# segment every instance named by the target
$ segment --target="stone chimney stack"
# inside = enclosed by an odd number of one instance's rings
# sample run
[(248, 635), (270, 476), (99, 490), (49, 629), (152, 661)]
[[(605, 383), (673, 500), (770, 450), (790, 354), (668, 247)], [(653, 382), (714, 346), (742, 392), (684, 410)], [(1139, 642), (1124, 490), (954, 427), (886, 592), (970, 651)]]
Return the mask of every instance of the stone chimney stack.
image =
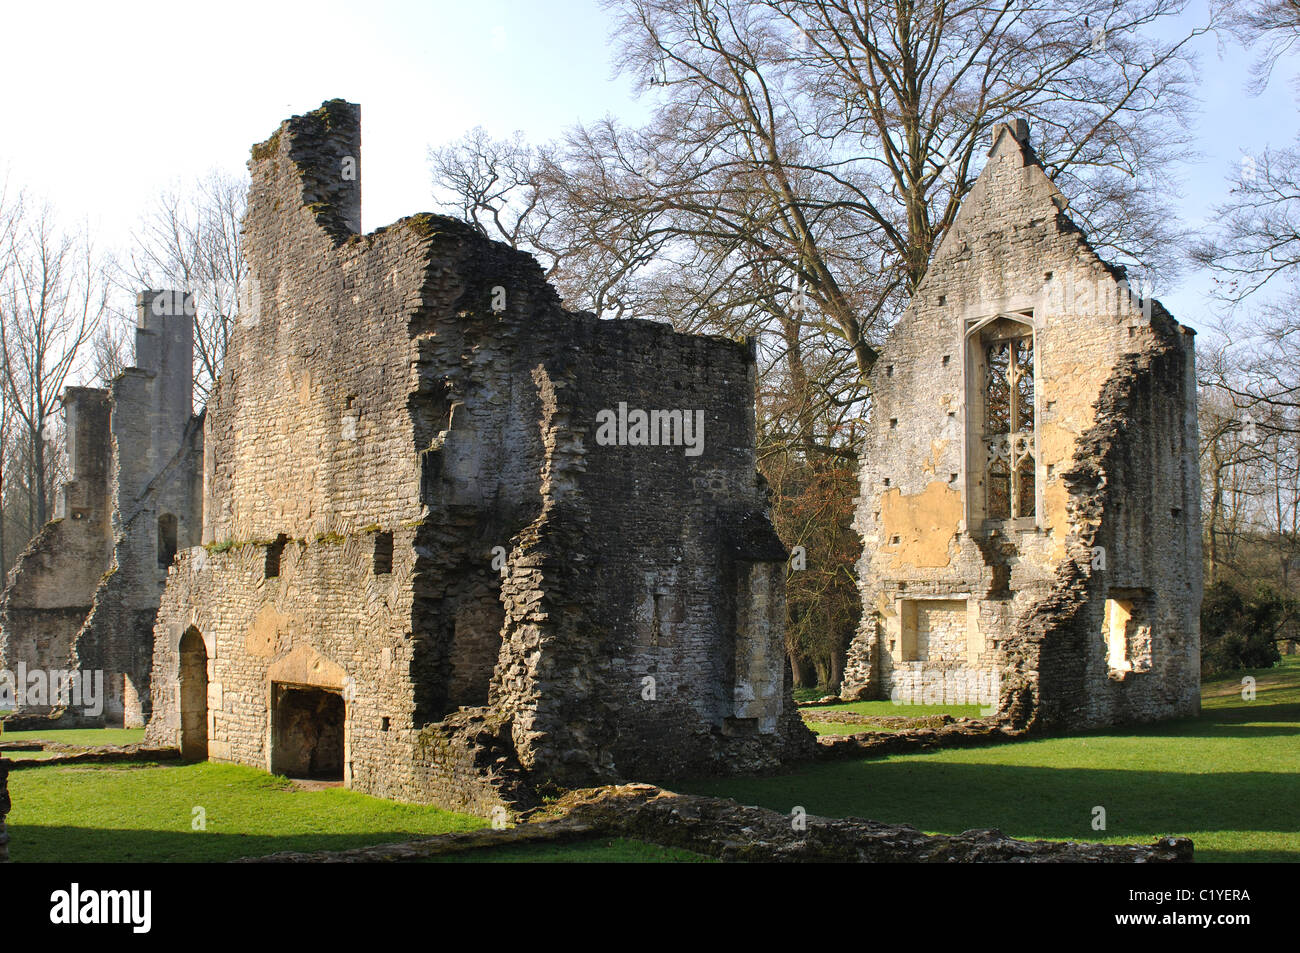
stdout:
[(193, 386), (193, 330), (196, 303), (193, 293), (176, 290), (146, 290), (137, 295), (136, 368), (155, 376), (155, 439), (161, 438), (163, 444), (176, 445), (192, 414)]
[(285, 121), (271, 138), (253, 147), (249, 164), (251, 179), (249, 211), (244, 232), (255, 245), (279, 234), (283, 241), (285, 231), (297, 223), (304, 208), (318, 226), (339, 242), (361, 232), (360, 105), (336, 99), (327, 101), (317, 110)]

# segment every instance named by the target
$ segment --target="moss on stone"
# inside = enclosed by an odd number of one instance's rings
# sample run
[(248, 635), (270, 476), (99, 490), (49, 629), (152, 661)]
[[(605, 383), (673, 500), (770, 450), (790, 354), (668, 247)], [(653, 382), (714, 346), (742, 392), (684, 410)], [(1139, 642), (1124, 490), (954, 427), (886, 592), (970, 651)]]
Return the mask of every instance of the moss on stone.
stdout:
[(420, 237), (425, 238), (432, 238), (441, 234), (437, 217), (430, 213), (419, 213), (406, 220), (407, 227)]
[(278, 153), (280, 141), (280, 130), (277, 129), (275, 133), (263, 143), (256, 144), (251, 147), (251, 155), (254, 160), (261, 160), (273, 157)]

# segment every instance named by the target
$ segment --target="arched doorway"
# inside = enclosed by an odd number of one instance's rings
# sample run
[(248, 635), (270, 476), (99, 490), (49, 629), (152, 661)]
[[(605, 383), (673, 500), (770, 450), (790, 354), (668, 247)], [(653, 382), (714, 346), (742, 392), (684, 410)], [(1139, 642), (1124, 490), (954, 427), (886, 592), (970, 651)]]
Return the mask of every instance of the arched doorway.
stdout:
[(179, 651), (181, 738), (181, 754), (187, 760), (206, 760), (208, 756), (207, 715), (207, 694), (208, 682), (206, 646), (198, 630), (191, 626), (185, 633), (180, 642)]

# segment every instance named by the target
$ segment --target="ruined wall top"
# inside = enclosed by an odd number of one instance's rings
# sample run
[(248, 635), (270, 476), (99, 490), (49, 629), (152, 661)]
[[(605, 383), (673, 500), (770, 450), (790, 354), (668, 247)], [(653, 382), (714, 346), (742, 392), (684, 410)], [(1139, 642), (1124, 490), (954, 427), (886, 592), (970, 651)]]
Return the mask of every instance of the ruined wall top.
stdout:
[[(360, 127), (360, 105), (336, 99), (309, 113), (285, 120), (270, 138), (252, 147), (249, 165), (251, 180), (246, 229), (250, 245), (255, 245), (271, 220), (287, 227), (296, 218), (290, 213), (304, 209), (318, 226), (339, 243), (361, 232)], [(249, 261), (256, 259), (260, 249), (249, 247)]]

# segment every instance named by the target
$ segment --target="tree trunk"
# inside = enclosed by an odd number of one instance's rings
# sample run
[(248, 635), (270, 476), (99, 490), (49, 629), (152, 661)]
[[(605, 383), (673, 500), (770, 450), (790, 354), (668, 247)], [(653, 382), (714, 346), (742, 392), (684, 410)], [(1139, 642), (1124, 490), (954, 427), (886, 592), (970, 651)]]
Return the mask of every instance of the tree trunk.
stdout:
[(35, 473), (33, 484), (36, 511), (33, 532), (39, 531), (48, 520), (47, 507), (45, 473), (45, 452), (42, 426), (38, 425), (32, 434), (33, 446), (33, 466)]

